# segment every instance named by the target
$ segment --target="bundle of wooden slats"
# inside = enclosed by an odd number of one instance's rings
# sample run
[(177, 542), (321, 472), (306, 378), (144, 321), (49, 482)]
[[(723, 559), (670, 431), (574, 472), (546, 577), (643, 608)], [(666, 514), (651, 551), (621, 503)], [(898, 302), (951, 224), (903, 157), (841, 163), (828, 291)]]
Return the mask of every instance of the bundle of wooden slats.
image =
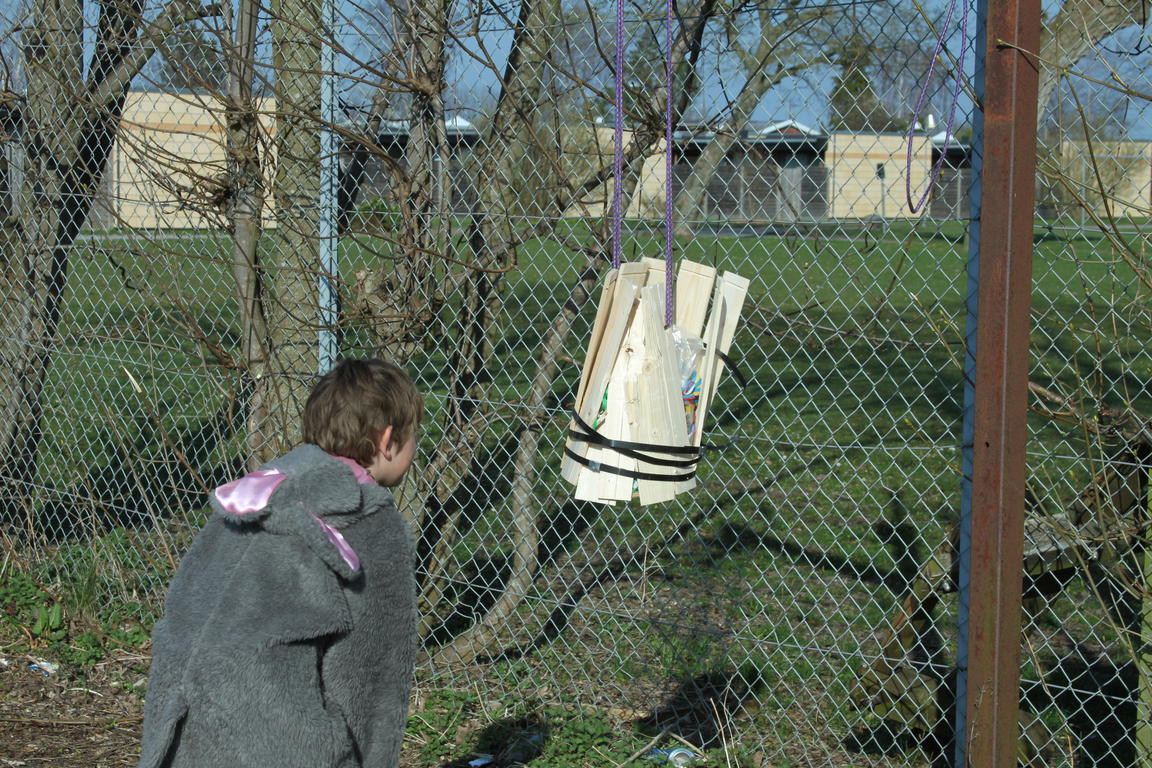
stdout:
[[(623, 264), (606, 277), (591, 334), (564, 453), (562, 476), (576, 487), (575, 498), (610, 504), (635, 498), (645, 505), (669, 500), (695, 486), (695, 474), (707, 412), (715, 394), (734, 335), (750, 282), (728, 271), (717, 276), (715, 268), (688, 261), (681, 262), (675, 283), (675, 316), (673, 326), (665, 327), (665, 266), (661, 260), (645, 259), (640, 262)], [(685, 355), (684, 349), (698, 350), (694, 358)]]

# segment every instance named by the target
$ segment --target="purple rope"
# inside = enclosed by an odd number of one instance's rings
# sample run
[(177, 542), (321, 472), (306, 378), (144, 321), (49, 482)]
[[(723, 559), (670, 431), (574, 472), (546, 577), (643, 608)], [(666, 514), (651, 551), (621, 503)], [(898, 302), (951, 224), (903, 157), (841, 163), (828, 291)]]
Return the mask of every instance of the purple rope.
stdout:
[(666, 45), (666, 74), (665, 177), (666, 177), (664, 214), (665, 233), (664, 249), (665, 265), (665, 328), (670, 327), (674, 321), (674, 263), (673, 259), (674, 229), (673, 214), (674, 208), (673, 165), (673, 101), (674, 89), (672, 56), (673, 50), (674, 0), (667, 0), (665, 25)]
[(624, 92), (624, 0), (617, 0), (614, 35), (615, 51), (615, 70), (614, 75), (615, 101), (612, 216), (612, 268), (619, 269), (622, 259), (621, 220), (623, 215), (622, 206)]
[[(932, 57), (915, 105), (910, 122), (908, 136), (905, 179), (906, 199), (910, 212), (914, 214), (920, 212), (940, 175), (952, 135), (956, 109), (961, 89), (961, 72), (957, 72), (952, 97), (952, 101), (944, 129), (945, 138), (938, 159), (930, 173), (926, 188), (916, 204), (912, 200), (911, 177), (913, 143), (916, 124), (925, 101), (928, 88), (939, 56), (943, 49), (946, 29), (950, 26), (958, 4), (956, 0), (949, 0), (946, 16), (938, 35)], [(967, 49), (967, 7), (961, 8), (961, 47), (958, 59), (959, 67), (962, 68)]]

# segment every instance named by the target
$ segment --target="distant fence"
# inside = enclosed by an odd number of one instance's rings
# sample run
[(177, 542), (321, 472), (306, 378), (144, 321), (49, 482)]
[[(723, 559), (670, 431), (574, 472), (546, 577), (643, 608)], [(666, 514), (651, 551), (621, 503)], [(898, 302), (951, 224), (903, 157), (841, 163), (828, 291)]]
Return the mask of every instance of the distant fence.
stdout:
[[(745, 222), (780, 222), (870, 218), (906, 218), (910, 215), (902, 201), (905, 138), (898, 135), (829, 136), (811, 129), (773, 126), (751, 131), (731, 148), (713, 173), (697, 214), (699, 218)], [(126, 149), (114, 151), (89, 228), (102, 230), (129, 227), (185, 229), (208, 224), (185, 199), (197, 185), (206, 185), (224, 173), (224, 154), (217, 140), (203, 135), (222, 132), (222, 113), (201, 96), (193, 94), (175, 97), (144, 92), (131, 94), (123, 129)], [(459, 119), (446, 131), (452, 211), (465, 214), (475, 207), (482, 137), (475, 125)], [(361, 170), (359, 200), (394, 200), (395, 167), (405, 165), (408, 122), (393, 119), (375, 137), (376, 147)], [(967, 208), (968, 146), (952, 146), (931, 191), (928, 215), (937, 219), (965, 219)], [(673, 190), (680, 190), (711, 136), (686, 132), (676, 147)], [(652, 163), (653, 172), (640, 187), (643, 217), (658, 218), (663, 185), (659, 163)], [(929, 151), (920, 146), (913, 160), (917, 183), (923, 183), (944, 147), (933, 144)], [(10, 188), (21, 187), (23, 163), (17, 142), (5, 143)], [(186, 192), (173, 186), (168, 172), (176, 156), (187, 170)], [(347, 168), (357, 145), (345, 142), (340, 164)], [(268, 125), (276, 105), (267, 100)], [(882, 164), (890, 171), (882, 178), (877, 175)]]

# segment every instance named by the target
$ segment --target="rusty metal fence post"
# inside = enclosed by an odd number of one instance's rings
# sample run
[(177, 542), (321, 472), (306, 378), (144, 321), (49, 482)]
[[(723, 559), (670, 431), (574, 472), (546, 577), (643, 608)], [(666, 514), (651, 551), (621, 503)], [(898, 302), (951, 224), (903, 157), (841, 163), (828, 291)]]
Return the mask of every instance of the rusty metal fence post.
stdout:
[(976, 93), (979, 104), (974, 120), (978, 185), (974, 194), (969, 256), (968, 351), (964, 430), (965, 469), (960, 548), (960, 650), (957, 687), (956, 766), (985, 767), (1015, 765), (1018, 733), (1019, 674), (1028, 364), (1038, 79), (1035, 61), (1024, 52), (1035, 52), (1039, 47), (1040, 3), (1036, 0), (982, 0), (977, 5)]

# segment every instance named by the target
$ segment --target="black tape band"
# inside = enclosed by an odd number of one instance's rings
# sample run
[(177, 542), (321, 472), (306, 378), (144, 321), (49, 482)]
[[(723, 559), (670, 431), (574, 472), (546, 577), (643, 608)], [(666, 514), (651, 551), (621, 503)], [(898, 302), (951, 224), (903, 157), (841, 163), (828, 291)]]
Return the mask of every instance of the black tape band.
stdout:
[[(672, 467), (694, 467), (704, 452), (725, 450), (730, 444), (716, 445), (702, 444), (698, 446), (667, 446), (606, 438), (573, 411), (572, 418), (579, 430), (569, 429), (568, 438), (573, 441), (584, 442), (612, 449), (623, 456), (654, 465)], [(565, 453), (579, 463), (592, 469), (634, 478), (677, 481), (689, 479), (694, 476), (695, 471), (679, 476), (669, 476), (652, 473), (640, 473), (590, 461), (565, 448)], [(747, 388), (747, 381), (733, 359), (722, 351), (712, 352), (736, 378), (742, 388)], [(643, 452), (690, 456), (691, 458), (680, 460), (655, 457)]]
[[(580, 417), (578, 413), (572, 412), (573, 419), (580, 431), (569, 430), (569, 437), (575, 440), (611, 448), (626, 456), (669, 466), (687, 466), (695, 462), (702, 450), (698, 446), (666, 446), (611, 439), (602, 435)], [(691, 456), (695, 458), (685, 461), (651, 459), (643, 454), (636, 454), (640, 451), (648, 451), (667, 454)]]
[(678, 482), (688, 480), (694, 477), (696, 470), (681, 474), (673, 475), (628, 470), (599, 462), (592, 461), (573, 452), (570, 448), (565, 447), (565, 455), (595, 472), (602, 472), (640, 480), (651, 480), (669, 482)]
[[(693, 452), (697, 454), (687, 459), (673, 459), (661, 458), (635, 450), (620, 446), (622, 442), (609, 440), (599, 435), (591, 435), (573, 430), (569, 430), (568, 435), (570, 440), (578, 442), (586, 442), (610, 448), (622, 456), (659, 466), (676, 467), (692, 467), (699, 461), (698, 450), (694, 448)], [(645, 450), (665, 452), (661, 446), (652, 445), (644, 445)], [(625, 445), (640, 445), (642, 444), (623, 443)]]

